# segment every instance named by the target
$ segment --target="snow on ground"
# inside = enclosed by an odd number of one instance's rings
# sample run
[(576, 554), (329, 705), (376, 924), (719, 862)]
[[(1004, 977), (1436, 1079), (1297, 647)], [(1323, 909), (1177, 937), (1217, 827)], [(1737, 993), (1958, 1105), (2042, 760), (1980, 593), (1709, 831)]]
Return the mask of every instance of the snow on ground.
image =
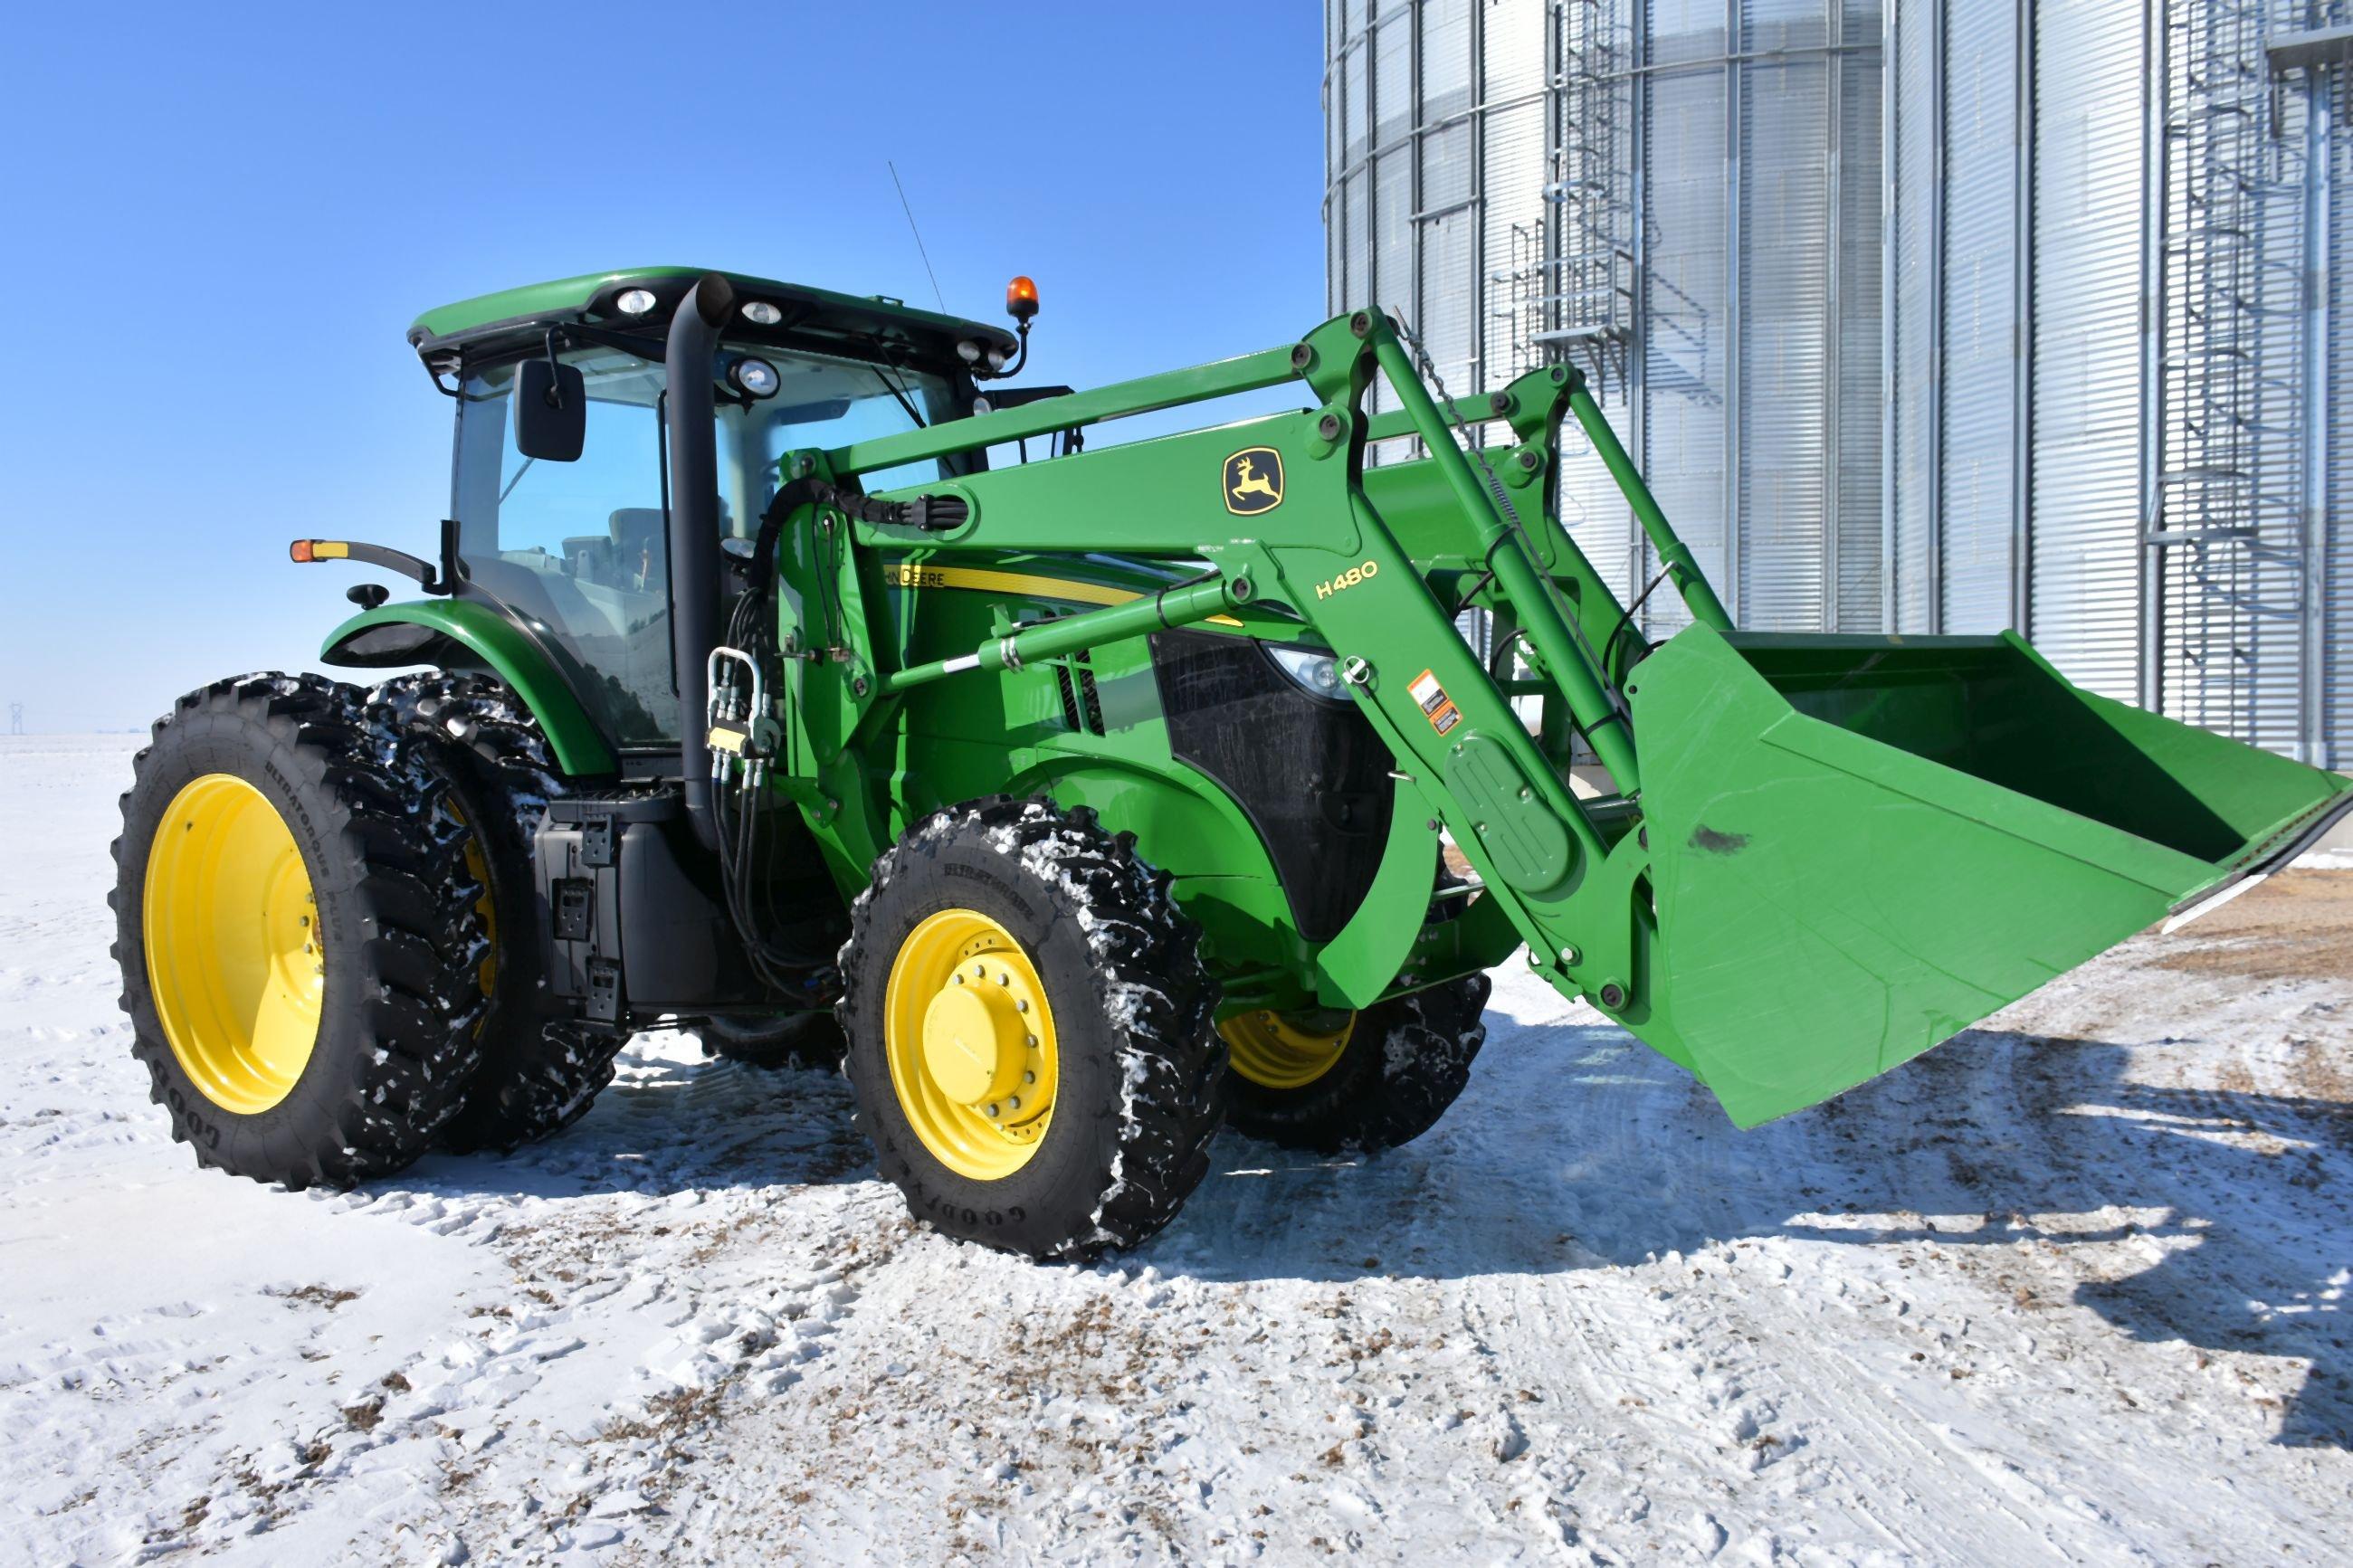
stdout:
[(26, 738), (0, 747), (0, 1560), (133, 1562), (188, 1549), (242, 1561), (1275, 1561), (2328, 1562), (2353, 1531), (2353, 1370), (2347, 1321), (2353, 1156), (2353, 876), (2316, 870), (2280, 879), (2171, 939), (2141, 938), (1907, 1068), (1819, 1110), (1739, 1134), (1685, 1077), (1580, 1006), (1504, 972), (1472, 1090), (1431, 1136), (1369, 1163), (1300, 1158), (1233, 1134), (1178, 1224), (1140, 1252), (1092, 1268), (1034, 1267), (913, 1230), (857, 1140), (838, 1078), (704, 1062), (691, 1039), (641, 1039), (591, 1115), (565, 1137), (512, 1158), (431, 1158), (401, 1180), (353, 1194), (290, 1194), (195, 1169), (149, 1103), (114, 1005), (104, 854), (132, 740)]

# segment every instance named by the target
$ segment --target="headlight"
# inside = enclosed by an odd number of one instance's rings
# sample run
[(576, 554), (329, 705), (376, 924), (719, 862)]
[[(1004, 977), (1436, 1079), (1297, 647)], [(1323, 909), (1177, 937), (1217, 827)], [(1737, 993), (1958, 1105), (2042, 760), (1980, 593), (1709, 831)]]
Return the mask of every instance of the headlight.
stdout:
[(770, 363), (755, 357), (746, 357), (733, 361), (727, 372), (728, 381), (740, 391), (755, 399), (763, 399), (775, 395), (780, 385), (779, 374)]
[(657, 303), (656, 295), (644, 288), (633, 288), (625, 290), (617, 297), (614, 304), (620, 312), (627, 315), (641, 315), (651, 310)]
[(777, 324), (781, 319), (781, 310), (774, 303), (764, 300), (753, 300), (743, 306), (743, 313), (746, 320), (759, 325), (771, 326)]
[(1334, 655), (1328, 651), (1309, 647), (1267, 644), (1262, 646), (1277, 666), (1298, 687), (1313, 696), (1327, 700), (1342, 700), (1345, 696)]

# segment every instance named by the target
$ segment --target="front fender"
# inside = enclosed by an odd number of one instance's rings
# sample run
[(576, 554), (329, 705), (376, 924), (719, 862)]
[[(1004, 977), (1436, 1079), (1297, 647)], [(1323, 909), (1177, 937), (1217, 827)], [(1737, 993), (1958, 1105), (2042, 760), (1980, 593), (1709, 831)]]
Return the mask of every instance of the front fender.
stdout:
[(539, 724), (565, 774), (576, 777), (607, 774), (617, 770), (614, 752), (548, 654), (507, 616), (491, 606), (463, 598), (388, 604), (352, 617), (332, 630), (322, 644), (321, 659), (327, 664), (376, 668), (420, 664), (492, 674), (514, 690)]

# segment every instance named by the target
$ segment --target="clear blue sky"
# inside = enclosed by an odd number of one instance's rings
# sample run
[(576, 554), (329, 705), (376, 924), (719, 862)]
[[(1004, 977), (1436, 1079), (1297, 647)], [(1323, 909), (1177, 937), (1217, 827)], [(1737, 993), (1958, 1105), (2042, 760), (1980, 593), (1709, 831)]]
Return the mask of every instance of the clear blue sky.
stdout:
[(1287, 342), (1323, 315), (1318, 7), (1302, 1), (1169, 5), (508, 6), (467, 6), (27, 8), (10, 26), (0, 205), (13, 237), (1, 262), (11, 364), (0, 385), (0, 705), (21, 700), (32, 731), (141, 727), (182, 690), (250, 668), (307, 668), (358, 571), (288, 564), (285, 541), (308, 534), (370, 539), (428, 554), (448, 500), (450, 405), (429, 388), (402, 333), (429, 306), (522, 282), (642, 263), (712, 266), (927, 303), (933, 296), (884, 163), (896, 160), (951, 310), (994, 318), (1009, 273), (1034, 274), (1044, 300), (1028, 380), (1091, 384)]

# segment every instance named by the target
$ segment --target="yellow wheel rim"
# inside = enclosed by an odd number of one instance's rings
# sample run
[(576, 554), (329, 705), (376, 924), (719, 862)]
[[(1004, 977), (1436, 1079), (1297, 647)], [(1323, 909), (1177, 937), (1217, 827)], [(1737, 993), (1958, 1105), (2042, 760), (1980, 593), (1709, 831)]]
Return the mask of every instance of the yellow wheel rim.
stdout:
[(1304, 1087), (1329, 1072), (1345, 1051), (1358, 1016), (1352, 1012), (1324, 1016), (1324, 1019), (1339, 1018), (1337, 1028), (1324, 1029), (1312, 1017), (1287, 1017), (1270, 1010), (1258, 1010), (1238, 1015), (1219, 1024), (1219, 1031), (1228, 1043), (1231, 1068), (1248, 1081), (1271, 1089), (1284, 1089)]
[[(479, 834), (475, 833), (454, 798), (445, 804), (449, 816), (467, 833), (462, 856), (469, 873), (483, 890), (474, 908), (481, 918), (486, 946), (477, 972), (477, 983), (481, 994), (487, 998), (494, 994), (497, 969), (498, 934), (496, 910), (487, 855)], [(474, 1030), (478, 1037), (488, 1022), (487, 1011)]]
[(884, 1004), (884, 1044), (892, 1084), (901, 1110), (925, 1149), (950, 1169), (975, 1181), (1000, 1180), (1021, 1168), (1035, 1154), (1050, 1123), (1058, 1079), (1057, 1037), (1046, 991), (1029, 954), (1000, 923), (978, 911), (955, 907), (933, 914), (910, 932), (892, 962)]
[(211, 773), (186, 784), (168, 806), (151, 849), (142, 902), (149, 987), (168, 1043), (186, 1076), (208, 1100), (227, 1111), (255, 1115), (281, 1102), (300, 1079), (312, 1054), (322, 1014), (325, 961), (311, 877), (290, 831), (274, 806), (250, 783), (230, 774)]

